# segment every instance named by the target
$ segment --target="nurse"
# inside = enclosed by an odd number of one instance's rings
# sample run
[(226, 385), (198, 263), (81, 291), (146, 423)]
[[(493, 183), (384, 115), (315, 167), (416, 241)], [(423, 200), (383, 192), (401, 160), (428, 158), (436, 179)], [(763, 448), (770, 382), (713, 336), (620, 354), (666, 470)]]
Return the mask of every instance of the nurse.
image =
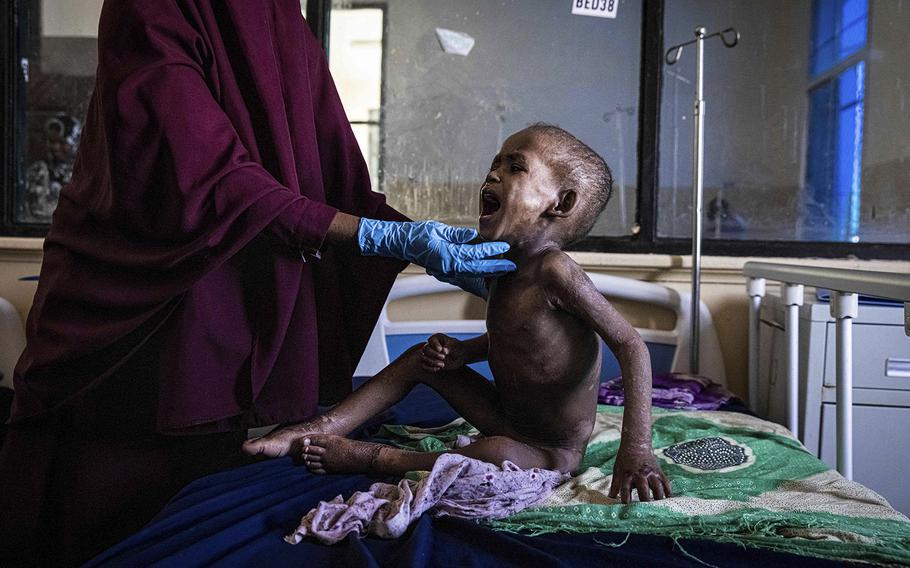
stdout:
[(321, 46), (308, 31), (297, 0), (175, 0), (167, 2), (107, 0), (100, 16), (97, 80), (71, 182), (63, 189), (45, 245), (40, 280), (27, 325), (27, 347), (16, 368), (13, 416), (0, 459), (0, 565), (81, 563), (140, 528), (190, 480), (235, 464), (247, 428), (312, 418), (319, 403), (335, 403), (350, 391), (352, 375), (397, 272), (413, 261), (439, 277), (480, 293), (482, 278), (515, 268), (510, 262), (492, 258), (509, 248), (503, 243), (470, 244), (476, 233), (433, 222), (410, 222), (370, 189), (368, 172), (332, 81)]

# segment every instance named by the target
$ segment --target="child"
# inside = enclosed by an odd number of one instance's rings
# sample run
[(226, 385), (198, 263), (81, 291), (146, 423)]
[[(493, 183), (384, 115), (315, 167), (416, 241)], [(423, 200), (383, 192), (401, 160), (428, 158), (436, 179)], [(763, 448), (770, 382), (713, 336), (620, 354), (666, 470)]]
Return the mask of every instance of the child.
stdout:
[[(647, 347), (632, 326), (600, 294), (582, 270), (562, 249), (586, 235), (603, 209), (612, 189), (612, 175), (601, 157), (569, 133), (552, 125), (536, 124), (509, 137), (495, 158), (480, 191), (479, 233), (483, 239), (505, 241), (512, 246), (506, 257), (516, 262), (518, 270), (490, 282), (487, 313), (487, 334), (464, 342), (438, 333), (425, 344), (414, 346), (325, 415), (244, 444), (247, 453), (277, 456), (291, 453), (315, 473), (352, 472), (399, 475), (412, 470), (430, 470), (440, 454), (409, 451), (343, 437), (370, 418), (399, 401), (418, 383), (428, 384), (485, 436), (454, 452), (498, 465), (506, 459), (525, 469), (537, 467), (569, 473), (578, 470), (595, 420), (601, 358), (598, 334), (616, 355), (622, 370), (626, 401), (621, 438), (610, 494), (629, 504), (633, 488), (642, 502), (670, 496), (670, 485), (652, 454), (650, 420), (651, 369)], [(487, 359), (496, 381), (491, 383), (466, 365)]]

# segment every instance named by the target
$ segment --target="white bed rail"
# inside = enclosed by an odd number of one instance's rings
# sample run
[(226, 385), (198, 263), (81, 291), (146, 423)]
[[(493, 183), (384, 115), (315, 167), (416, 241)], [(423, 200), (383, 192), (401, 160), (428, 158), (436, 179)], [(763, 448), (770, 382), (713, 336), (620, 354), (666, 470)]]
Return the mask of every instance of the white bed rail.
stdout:
[(803, 304), (804, 286), (829, 289), (832, 294), (830, 305), (831, 317), (835, 319), (836, 333), (837, 470), (848, 479), (852, 479), (853, 452), (852, 419), (852, 320), (858, 316), (858, 294), (896, 300), (904, 302), (905, 333), (910, 337), (910, 275), (870, 271), (802, 266), (760, 262), (747, 262), (744, 266), (744, 274), (747, 278), (747, 292), (750, 297), (749, 338), (749, 389), (750, 405), (754, 406), (757, 396), (759, 365), (759, 323), (761, 303), (764, 296), (766, 279), (780, 282), (782, 298), (786, 307), (787, 367), (787, 427), (798, 437), (798, 344), (799, 306)]
[(13, 371), (26, 343), (24, 328), (18, 312), (14, 306), (6, 299), (0, 297), (0, 375), (0, 387), (13, 388)]
[[(677, 317), (674, 330), (660, 331), (639, 329), (646, 341), (653, 339), (660, 343), (675, 344), (676, 348), (671, 368), (675, 372), (688, 372), (690, 365), (690, 338), (688, 334), (692, 319), (690, 295), (659, 284), (597, 273), (587, 273), (593, 283), (605, 296), (622, 299), (671, 311)], [(389, 320), (387, 310), (389, 302), (404, 298), (460, 291), (456, 287), (438, 281), (428, 275), (416, 275), (399, 278), (392, 288), (364, 354), (355, 372), (355, 376), (371, 376), (389, 364), (389, 357), (386, 341), (387, 334), (407, 332), (419, 329), (423, 332), (429, 322), (393, 322)], [(725, 386), (726, 376), (719, 341), (711, 315), (704, 303), (700, 303), (699, 318), (702, 331), (699, 345), (702, 374)], [(483, 320), (432, 321), (438, 331), (482, 333), (485, 328)]]

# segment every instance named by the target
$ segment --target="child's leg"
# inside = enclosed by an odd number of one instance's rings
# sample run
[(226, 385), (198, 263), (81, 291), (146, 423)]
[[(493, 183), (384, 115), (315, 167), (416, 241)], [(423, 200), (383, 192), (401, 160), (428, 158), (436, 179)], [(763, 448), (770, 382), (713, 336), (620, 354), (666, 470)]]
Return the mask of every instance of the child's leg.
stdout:
[(325, 414), (310, 421), (275, 431), (264, 437), (246, 442), (242, 448), (249, 454), (277, 457), (300, 452), (308, 435), (316, 433), (346, 435), (374, 416), (396, 404), (418, 383), (424, 383), (440, 393), (457, 411), (486, 436), (511, 434), (507, 419), (503, 414), (496, 389), (490, 382), (469, 368), (433, 373), (424, 371), (420, 363), (421, 344), (414, 346)]
[(428, 385), (441, 395), (469, 422), (487, 436), (465, 447), (449, 452), (419, 452), (404, 450), (381, 444), (348, 439), (337, 435), (313, 434), (306, 437), (306, 443), (295, 449), (295, 456), (314, 473), (371, 473), (381, 475), (401, 475), (412, 470), (430, 470), (441, 453), (454, 453), (499, 465), (507, 459), (524, 469), (535, 467), (570, 472), (580, 465), (581, 453), (572, 449), (530, 445), (518, 440), (502, 408), (498, 392), (493, 384), (468, 367), (456, 370), (432, 373), (423, 370), (419, 362), (419, 346), (415, 346), (399, 360), (411, 370), (408, 376), (416, 377), (415, 381)]
[(441, 453), (454, 453), (499, 465), (507, 459), (523, 469), (535, 468), (552, 469), (568, 473), (577, 468), (580, 456), (568, 449), (535, 447), (504, 436), (484, 438), (463, 448), (449, 452), (418, 452), (404, 450), (381, 444), (360, 441), (332, 435), (314, 434), (308, 438), (310, 443), (303, 448), (301, 460), (312, 473), (365, 473), (400, 476), (412, 470), (430, 470)]

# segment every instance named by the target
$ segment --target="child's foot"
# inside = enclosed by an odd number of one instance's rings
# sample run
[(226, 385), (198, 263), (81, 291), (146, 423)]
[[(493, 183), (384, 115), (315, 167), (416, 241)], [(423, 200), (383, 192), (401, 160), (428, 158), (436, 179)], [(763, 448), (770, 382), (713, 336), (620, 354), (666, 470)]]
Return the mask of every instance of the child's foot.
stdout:
[(250, 439), (243, 443), (242, 450), (249, 455), (260, 455), (275, 458), (295, 453), (294, 448), (299, 450), (309, 443), (308, 438), (310, 434), (346, 434), (337, 430), (340, 428), (329, 418), (323, 415), (306, 422), (276, 429), (262, 437)]
[(316, 434), (308, 437), (310, 443), (304, 445), (300, 455), (296, 458), (312, 472), (317, 474), (334, 473), (369, 473), (373, 468), (373, 463), (383, 445), (375, 443), (359, 441), (335, 435)]

